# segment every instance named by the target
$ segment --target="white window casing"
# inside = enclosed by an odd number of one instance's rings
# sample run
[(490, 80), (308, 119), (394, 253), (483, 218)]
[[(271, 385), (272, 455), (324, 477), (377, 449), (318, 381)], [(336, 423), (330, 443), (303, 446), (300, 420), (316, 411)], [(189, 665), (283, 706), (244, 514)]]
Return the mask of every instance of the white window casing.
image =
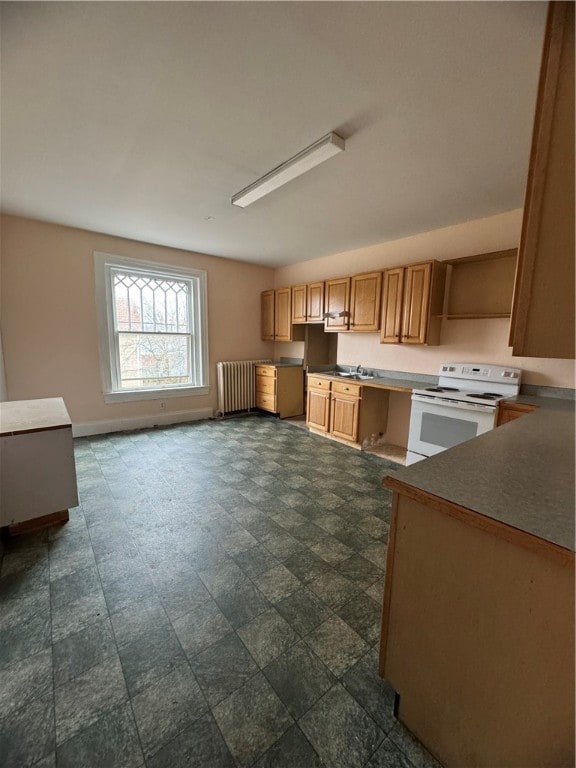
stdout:
[[(207, 276), (206, 271), (94, 252), (95, 277), (100, 359), (104, 400), (108, 403), (137, 400), (204, 395), (209, 394), (207, 334)], [(170, 371), (170, 364), (180, 361), (177, 371)], [(159, 361), (159, 352), (150, 351), (150, 347), (165, 352)], [(158, 370), (161, 365), (168, 368), (162, 375)], [(136, 303), (131, 305), (131, 296), (136, 295)], [(148, 354), (142, 354), (148, 344)]]

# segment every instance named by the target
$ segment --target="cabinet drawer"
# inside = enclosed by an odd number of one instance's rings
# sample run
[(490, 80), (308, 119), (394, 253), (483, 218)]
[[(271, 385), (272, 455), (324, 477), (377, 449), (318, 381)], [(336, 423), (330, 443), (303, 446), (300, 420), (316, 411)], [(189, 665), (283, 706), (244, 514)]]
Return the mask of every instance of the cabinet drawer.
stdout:
[(256, 392), (256, 406), (263, 409), (274, 412), (276, 411), (276, 399), (274, 395), (269, 394), (261, 392)]
[(332, 393), (343, 394), (359, 398), (361, 395), (361, 385), (352, 383), (339, 381), (332, 382)]
[(276, 393), (276, 380), (272, 378), (264, 376), (258, 375), (256, 377), (256, 393), (265, 393), (273, 395), (277, 394)]
[(276, 370), (275, 366), (269, 365), (256, 365), (255, 370), (256, 376), (262, 376), (276, 378)]
[(308, 376), (307, 381), (308, 388), (311, 389), (330, 391), (332, 382), (328, 379), (325, 379), (312, 376)]

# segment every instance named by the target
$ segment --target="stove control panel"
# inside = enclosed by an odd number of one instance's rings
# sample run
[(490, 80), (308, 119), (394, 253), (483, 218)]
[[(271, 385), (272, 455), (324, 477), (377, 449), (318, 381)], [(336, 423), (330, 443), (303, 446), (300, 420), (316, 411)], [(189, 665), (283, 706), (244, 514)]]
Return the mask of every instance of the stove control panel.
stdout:
[(517, 368), (500, 366), (495, 364), (469, 363), (447, 363), (440, 366), (439, 376), (443, 381), (440, 383), (447, 384), (449, 379), (463, 379), (469, 381), (471, 385), (476, 382), (491, 382), (495, 383), (500, 382), (506, 386), (519, 386), (521, 378), (521, 369)]

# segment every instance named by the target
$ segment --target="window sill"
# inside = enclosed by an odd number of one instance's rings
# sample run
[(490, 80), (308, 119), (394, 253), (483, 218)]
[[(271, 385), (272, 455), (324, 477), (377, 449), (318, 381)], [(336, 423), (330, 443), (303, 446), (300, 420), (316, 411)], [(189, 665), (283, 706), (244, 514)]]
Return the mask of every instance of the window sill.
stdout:
[(124, 390), (104, 393), (104, 399), (105, 403), (113, 403), (144, 400), (163, 400), (178, 397), (187, 397), (204, 396), (209, 394), (210, 390), (210, 386), (197, 386), (192, 387), (146, 390)]

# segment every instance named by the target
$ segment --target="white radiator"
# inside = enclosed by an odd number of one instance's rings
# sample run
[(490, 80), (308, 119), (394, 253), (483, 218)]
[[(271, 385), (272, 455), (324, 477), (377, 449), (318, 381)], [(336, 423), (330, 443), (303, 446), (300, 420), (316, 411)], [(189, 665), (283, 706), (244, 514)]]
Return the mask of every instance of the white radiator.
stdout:
[(221, 416), (241, 411), (249, 411), (255, 407), (255, 373), (254, 368), (257, 363), (271, 363), (270, 359), (263, 360), (217, 362), (218, 397), (218, 409), (216, 415)]

